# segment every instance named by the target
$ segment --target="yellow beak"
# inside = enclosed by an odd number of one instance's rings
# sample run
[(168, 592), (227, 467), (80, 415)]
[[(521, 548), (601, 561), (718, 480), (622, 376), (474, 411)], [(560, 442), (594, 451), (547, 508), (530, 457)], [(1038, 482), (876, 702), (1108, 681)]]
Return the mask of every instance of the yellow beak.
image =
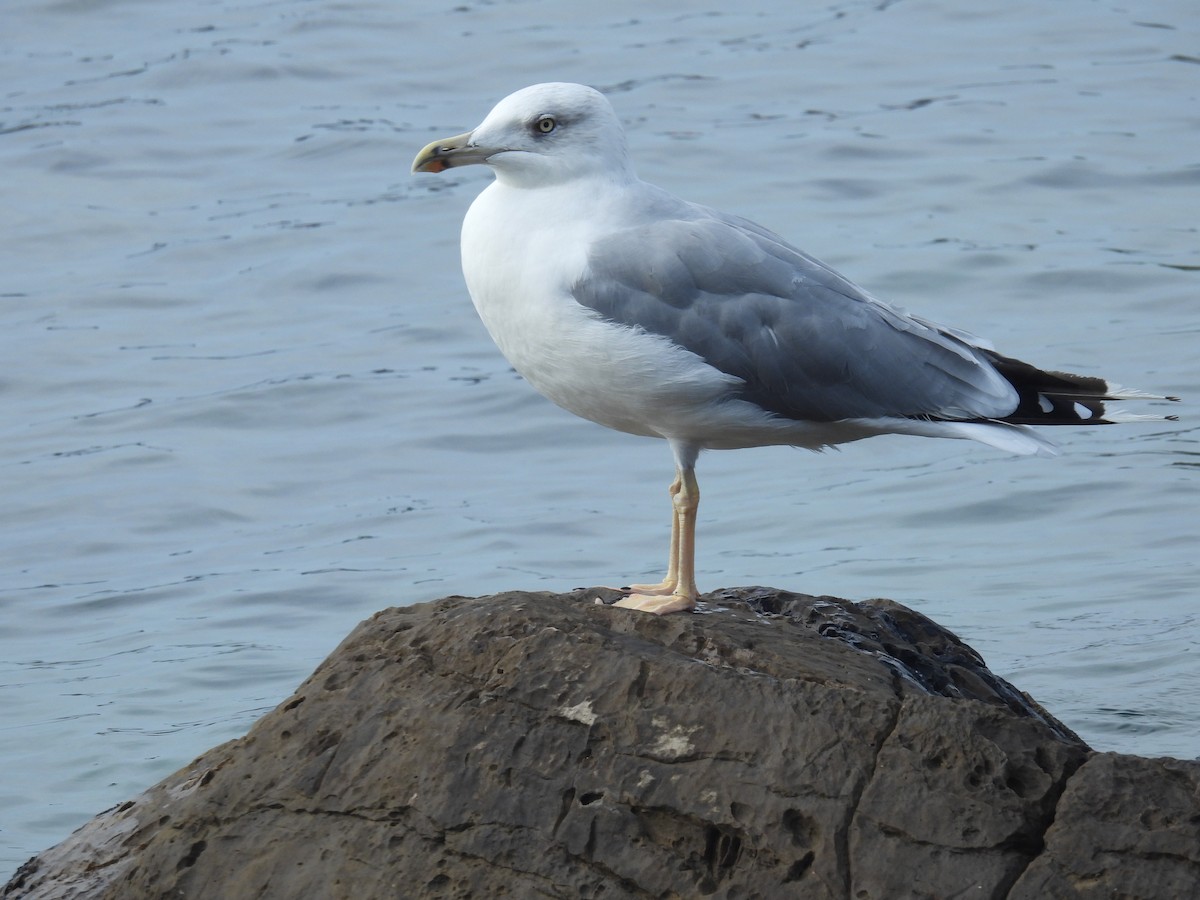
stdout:
[(497, 151), (493, 149), (479, 147), (471, 144), (472, 131), (459, 135), (434, 141), (425, 146), (417, 155), (412, 165), (412, 173), (424, 172), (438, 173), (452, 167), (485, 163), (488, 157)]

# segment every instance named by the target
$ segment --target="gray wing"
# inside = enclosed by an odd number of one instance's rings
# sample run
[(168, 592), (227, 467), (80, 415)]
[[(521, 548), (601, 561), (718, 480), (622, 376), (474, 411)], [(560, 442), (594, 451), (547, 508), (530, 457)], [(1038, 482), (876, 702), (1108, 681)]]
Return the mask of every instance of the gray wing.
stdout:
[(864, 417), (998, 418), (1013, 412), (1017, 393), (976, 348), (961, 337), (884, 305), (820, 262), (750, 222), (693, 206), (690, 217), (664, 218), (598, 240), (590, 249), (588, 274), (573, 287), (574, 299), (607, 319), (668, 338), (705, 359), (712, 366), (743, 381), (741, 397), (783, 417), (815, 422)]

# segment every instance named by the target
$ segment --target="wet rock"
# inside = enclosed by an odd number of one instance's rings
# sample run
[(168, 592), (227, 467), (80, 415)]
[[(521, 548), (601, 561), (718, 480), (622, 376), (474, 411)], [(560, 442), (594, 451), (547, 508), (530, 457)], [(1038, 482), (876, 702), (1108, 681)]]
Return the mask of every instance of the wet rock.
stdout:
[(4, 896), (36, 898), (247, 897), (646, 898), (1132, 897), (1193, 897), (1200, 888), (1200, 763), (1096, 754), (1032, 700), (990, 672), (973, 650), (931, 621), (891, 601), (851, 602), (754, 588), (708, 594), (701, 614), (657, 618), (597, 604), (600, 589), (565, 595), (512, 593), (384, 610), (359, 626), (297, 691), (241, 739), (215, 748), (134, 800), (102, 814), (59, 845), (30, 860), (5, 888)]

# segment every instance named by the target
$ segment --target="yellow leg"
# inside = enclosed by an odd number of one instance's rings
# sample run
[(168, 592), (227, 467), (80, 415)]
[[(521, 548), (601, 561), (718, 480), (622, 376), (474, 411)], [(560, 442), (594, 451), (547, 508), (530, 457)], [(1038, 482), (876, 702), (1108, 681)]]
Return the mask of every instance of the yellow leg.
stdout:
[(699, 498), (699, 490), (694, 471), (690, 469), (684, 472), (682, 488), (675, 497), (675, 505), (680, 522), (679, 529), (677, 573), (678, 577), (675, 593), (676, 597), (686, 597), (690, 599), (687, 609), (693, 608), (699, 593), (695, 581), (695, 549), (696, 527)]
[(695, 607), (698, 594), (694, 576), (695, 554), (695, 528), (699, 497), (699, 490), (693, 469), (680, 469), (670, 489), (673, 509), (671, 548), (667, 576), (660, 584), (647, 586), (636, 585), (629, 596), (617, 602), (615, 606), (659, 614), (690, 610)]
[(657, 596), (673, 594), (678, 584), (678, 558), (680, 535), (680, 515), (675, 500), (681, 489), (683, 478), (678, 470), (675, 478), (669, 489), (669, 493), (672, 503), (672, 525), (667, 574), (661, 583), (654, 584), (633, 584), (629, 589), (633, 594)]

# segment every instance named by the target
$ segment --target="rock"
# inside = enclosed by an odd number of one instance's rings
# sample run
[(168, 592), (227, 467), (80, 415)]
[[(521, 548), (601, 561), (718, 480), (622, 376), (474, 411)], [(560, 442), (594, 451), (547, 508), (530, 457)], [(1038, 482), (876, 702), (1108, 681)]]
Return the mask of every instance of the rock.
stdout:
[(1045, 848), (1031, 864), (1008, 897), (1012, 900), (1041, 900), (1054, 897), (1200, 898), (1200, 764), (1167, 758), (1149, 759), (1113, 754), (1094, 754), (1066, 785), (1054, 822), (1045, 835)]
[(754, 588), (706, 595), (701, 614), (658, 618), (596, 604), (600, 589), (564, 595), (512, 593), (384, 610), (360, 625), (296, 692), (240, 739), (217, 747), (135, 799), (108, 811), (17, 871), (4, 897), (441, 898), (718, 898), (1085, 897), (1172, 898), (1200, 895), (1200, 763), (1094, 753), (1034, 701), (991, 673), (971, 649), (932, 621), (888, 600), (855, 603)]

